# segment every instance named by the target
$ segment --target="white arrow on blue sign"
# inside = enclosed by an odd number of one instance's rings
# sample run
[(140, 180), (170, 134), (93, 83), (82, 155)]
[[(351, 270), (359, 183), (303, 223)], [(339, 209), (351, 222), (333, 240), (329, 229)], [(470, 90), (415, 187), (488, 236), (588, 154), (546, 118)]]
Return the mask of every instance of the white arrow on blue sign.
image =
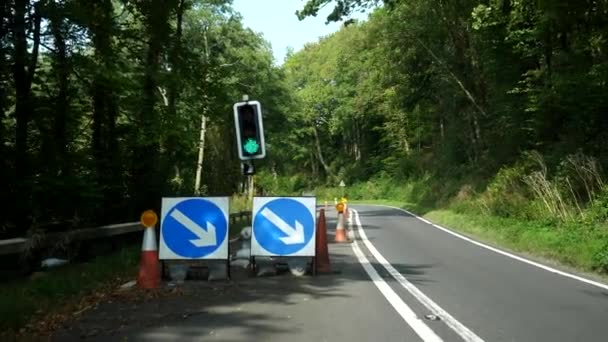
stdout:
[(251, 254), (255, 256), (315, 256), (315, 249), (316, 219), (315, 215), (316, 199), (312, 197), (255, 197), (253, 201), (253, 218), (252, 233)]
[(207, 198), (196, 197), (192, 198), (162, 198), (159, 256), (159, 259), (226, 259), (228, 255), (228, 225), (229, 199), (225, 197), (213, 197)]

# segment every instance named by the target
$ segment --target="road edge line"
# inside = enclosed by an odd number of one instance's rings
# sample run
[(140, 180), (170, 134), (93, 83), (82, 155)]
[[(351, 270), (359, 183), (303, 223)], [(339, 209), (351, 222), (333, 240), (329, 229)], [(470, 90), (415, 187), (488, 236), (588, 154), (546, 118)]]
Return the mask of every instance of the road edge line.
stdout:
[[(369, 261), (359, 246), (356, 240), (353, 240), (351, 244), (352, 249), (358, 261), (364, 269), (369, 277), (384, 297), (404, 320), (408, 326), (412, 328), (417, 335), (424, 341), (429, 341), (442, 342), (443, 340), (428, 326), (419, 318), (416, 314), (385, 281), (378, 273), (374, 267)], [(352, 229), (352, 221), (349, 216), (349, 225)]]
[(608, 290), (608, 285), (594, 280), (589, 279), (564, 271), (559, 270), (549, 266), (525, 258), (488, 245), (458, 233), (450, 229), (433, 223), (405, 209), (387, 205), (365, 204), (360, 204), (366, 206), (374, 206), (390, 208), (405, 212), (421, 221), (447, 233), (478, 246), (518, 261), (531, 265), (549, 272), (553, 273), (594, 286), (607, 290)]
[(360, 237), (365, 245), (376, 259), (389, 273), (397, 281), (412, 295), (429, 310), (434, 314), (440, 316), (445, 323), (465, 341), (470, 342), (483, 342), (484, 340), (477, 335), (436, 303), (410, 282), (396, 269), (391, 265), (369, 240), (362, 226), (358, 211), (354, 209), (351, 209), (354, 213), (357, 229)]

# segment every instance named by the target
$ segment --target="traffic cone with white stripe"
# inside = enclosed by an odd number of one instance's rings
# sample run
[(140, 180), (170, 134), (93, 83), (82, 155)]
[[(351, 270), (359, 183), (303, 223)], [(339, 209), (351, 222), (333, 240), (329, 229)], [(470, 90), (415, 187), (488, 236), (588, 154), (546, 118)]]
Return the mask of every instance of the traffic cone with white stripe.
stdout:
[(339, 243), (346, 242), (348, 241), (344, 225), (344, 215), (342, 212), (338, 212), (338, 221), (336, 229), (335, 238), (335, 242)]
[(348, 241), (344, 225), (344, 210), (345, 206), (344, 203), (340, 202), (336, 205), (337, 215), (338, 213), (338, 219), (336, 229), (335, 237), (334, 241), (338, 243), (344, 242)]
[(159, 288), (161, 283), (160, 276), (160, 267), (157, 242), (156, 237), (155, 226), (157, 222), (157, 215), (152, 211), (150, 210), (143, 213), (141, 219), (141, 224), (145, 227), (144, 232), (141, 255), (140, 265), (137, 279), (137, 283), (140, 288), (149, 289)]

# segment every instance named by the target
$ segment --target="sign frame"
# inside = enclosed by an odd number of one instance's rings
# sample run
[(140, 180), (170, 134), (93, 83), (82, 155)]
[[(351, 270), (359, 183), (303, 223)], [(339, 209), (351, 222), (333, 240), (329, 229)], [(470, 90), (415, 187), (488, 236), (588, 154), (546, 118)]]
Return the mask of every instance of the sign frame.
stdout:
[[(250, 255), (250, 260), (251, 270), (255, 273), (257, 271), (256, 256), (272, 256), (283, 259), (286, 258), (310, 258), (310, 269), (313, 276), (316, 276), (317, 270), (316, 270), (317, 216), (317, 200), (316, 196), (299, 196), (295, 197), (279, 196), (255, 196), (252, 209), (252, 229)], [(254, 252), (254, 242), (259, 243), (254, 235), (254, 225), (257, 213), (256, 209), (263, 209), (269, 203), (278, 199), (290, 199), (295, 200), (306, 207), (302, 200), (312, 201), (312, 205), (307, 207), (307, 210), (311, 213), (313, 221), (313, 231), (312, 236), (306, 245), (299, 251), (288, 255), (266, 254), (261, 255)], [(306, 248), (312, 248), (312, 255), (301, 255), (300, 251), (308, 249)], [(256, 203), (260, 207), (256, 208)], [(284, 262), (280, 262), (279, 264), (284, 264)]]
[[(315, 257), (316, 247), (317, 221), (316, 213), (317, 199), (315, 196), (296, 196), (292, 197), (274, 196), (257, 196), (253, 198), (252, 219), (251, 256), (290, 257)], [(306, 208), (308, 213), (312, 216), (312, 235), (302, 248), (295, 252), (286, 254), (281, 254), (270, 251), (262, 245), (256, 237), (256, 219), (261, 210), (270, 203), (282, 199), (292, 200), (297, 202)], [(278, 217), (282, 214), (276, 213)], [(303, 226), (304, 231), (307, 229)]]

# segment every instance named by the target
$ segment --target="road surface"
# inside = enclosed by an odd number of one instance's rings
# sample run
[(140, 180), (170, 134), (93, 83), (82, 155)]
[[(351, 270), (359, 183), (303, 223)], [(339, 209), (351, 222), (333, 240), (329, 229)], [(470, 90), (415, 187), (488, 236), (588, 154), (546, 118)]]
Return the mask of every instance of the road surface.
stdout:
[[(428, 224), (403, 211), (385, 207), (367, 206), (355, 206), (355, 222), (358, 216), (361, 226), (353, 225), (358, 232), (363, 231), (369, 242), (382, 256), (420, 291), (474, 335), (460, 338), (466, 340), (505, 341), (608, 341), (608, 286), (601, 287), (589, 284), (548, 271), (477, 245)], [(415, 305), (418, 300), (411, 300), (409, 291), (400, 291), (406, 303)], [(438, 333), (444, 341), (454, 340)], [(434, 328), (435, 324), (427, 323)]]
[[(294, 278), (289, 276), (254, 278), (241, 277), (228, 284), (191, 284), (184, 287), (184, 296), (160, 298), (137, 304), (115, 303), (101, 304), (55, 336), (56, 341), (77, 340), (85, 336), (93, 340), (164, 341), (170, 340), (191, 341), (430, 341), (608, 341), (608, 286), (599, 283), (593, 284), (550, 271), (489, 249), (424, 222), (403, 211), (381, 206), (353, 206), (349, 221), (355, 242), (348, 244), (330, 244), (330, 259), (335, 273), (313, 277)], [(334, 213), (330, 212), (328, 218), (331, 239), (336, 222)]]

